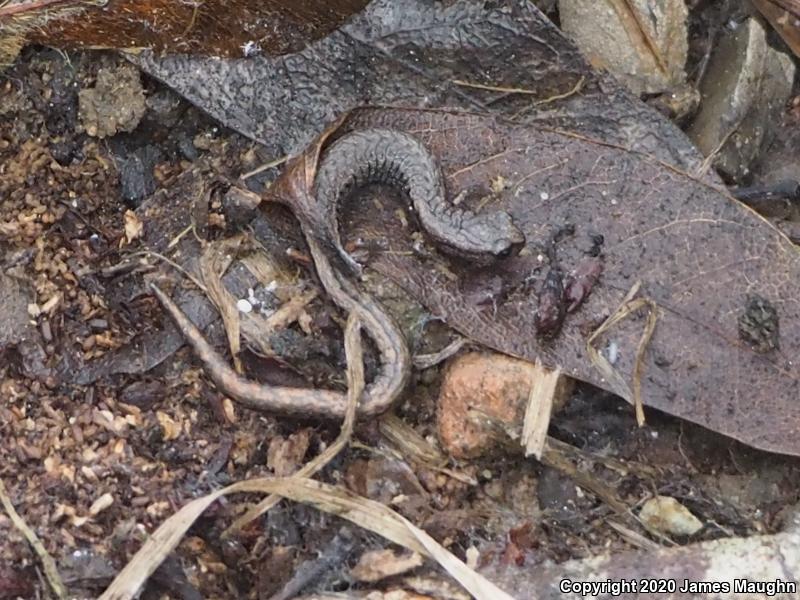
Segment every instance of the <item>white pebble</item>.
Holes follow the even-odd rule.
[[[617,342],[611,340],[606,348],[606,353],[609,363],[613,366],[617,361],[619,357],[619,346]]]
[[[237,309],[242,313],[250,313],[253,309],[252,304],[246,299],[239,299],[237,302]]]

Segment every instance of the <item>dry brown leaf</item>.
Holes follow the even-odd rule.
[[[332,30],[365,5],[367,0],[266,0],[255,2],[244,0],[205,0],[201,2],[176,2],[172,0],[94,0],[104,8],[84,12],[80,19],[40,19],[31,34],[32,40],[56,47],[77,48],[151,48],[155,50],[240,58],[263,54],[268,55],[282,54],[302,47]],[[36,0],[22,3],[34,8],[54,4],[78,5],[77,0]]]
[[[373,254],[368,266],[397,284],[454,329],[482,344],[505,354],[561,368],[571,376],[615,392],[632,403],[652,406],[766,450],[800,455],[800,405],[795,401],[800,380],[794,358],[800,348],[800,304],[796,300],[800,269],[800,250],[761,216],[737,202],[715,177],[689,168],[627,146],[568,131],[522,125],[487,116],[445,110],[433,111],[373,108],[354,111],[339,127],[338,132],[389,124],[414,134],[437,157],[446,176],[459,182],[453,193],[483,184],[499,174],[525,183],[492,205],[509,212],[526,236],[527,249],[492,269],[476,269],[451,261],[438,268],[445,259],[421,260],[405,227],[394,216],[395,204],[364,202],[348,223],[348,238],[386,244],[390,251]],[[565,221],[576,225],[570,241],[559,244],[557,261],[565,271],[585,258],[585,246],[595,232],[602,235],[603,274],[578,310],[568,316],[559,335],[545,343],[536,333],[537,288],[524,282],[520,274],[541,268],[539,249]],[[607,378],[592,362],[585,340],[597,323],[617,309],[634,281],[641,281],[642,301],[626,308],[631,317],[620,320],[606,338],[604,351],[618,377]],[[740,324],[755,293],[773,308],[779,325],[770,351],[754,345]],[[464,293],[465,289],[490,289],[498,277],[509,290],[508,300],[485,304]],[[286,180],[278,179],[271,189],[282,201],[303,210]]]
[[[270,442],[267,453],[267,466],[272,470],[276,477],[285,477],[294,473],[305,456],[308,450],[311,438],[312,429],[304,428],[292,434],[287,438],[280,436],[274,437]]]
[[[144,230],[142,222],[134,211],[130,210],[126,210],[124,214],[124,225],[125,239],[127,244],[131,243],[135,240],[141,238]]]

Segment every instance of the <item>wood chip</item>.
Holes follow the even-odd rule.
[[[368,551],[362,555],[357,563],[351,570],[351,574],[357,581],[373,583],[389,577],[401,574],[421,566],[424,562],[421,555],[414,552],[398,554],[389,549]]]

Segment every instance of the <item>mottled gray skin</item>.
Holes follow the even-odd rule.
[[[338,206],[343,194],[354,187],[371,183],[379,183],[399,187],[407,194],[423,228],[433,239],[458,255],[479,258],[483,255],[498,257],[508,255],[525,241],[523,234],[514,224],[510,215],[503,211],[475,213],[458,207],[447,201],[445,185],[441,171],[436,161],[425,145],[409,134],[392,129],[365,129],[347,134],[332,144],[324,154],[316,178],[316,197],[321,210],[321,225],[325,229],[330,241],[347,264],[358,272],[359,266],[343,248],[338,230]]]

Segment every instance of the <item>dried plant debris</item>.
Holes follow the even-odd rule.
[[[105,591],[99,600],[128,600],[134,596],[147,578],[178,543],[188,529],[213,502],[223,495],[239,492],[277,493],[292,500],[310,504],[321,510],[335,513],[360,526],[378,533],[393,542],[434,560],[478,600],[509,600],[513,598],[475,571],[471,569],[427,534],[384,505],[356,496],[334,487],[303,478],[284,479],[266,479],[243,481],[191,502],[163,523]]]
[[[145,98],[138,70],[129,65],[122,64],[114,68],[103,68],[99,70],[94,87],[79,91],[79,117],[85,130],[90,136],[102,138],[111,136],[120,131],[129,132],[135,129],[145,112]]]
[[[738,317],[739,334],[740,338],[758,352],[765,353],[779,348],[779,320],[778,313],[774,305],[768,300],[758,295],[747,296],[744,312]]]

